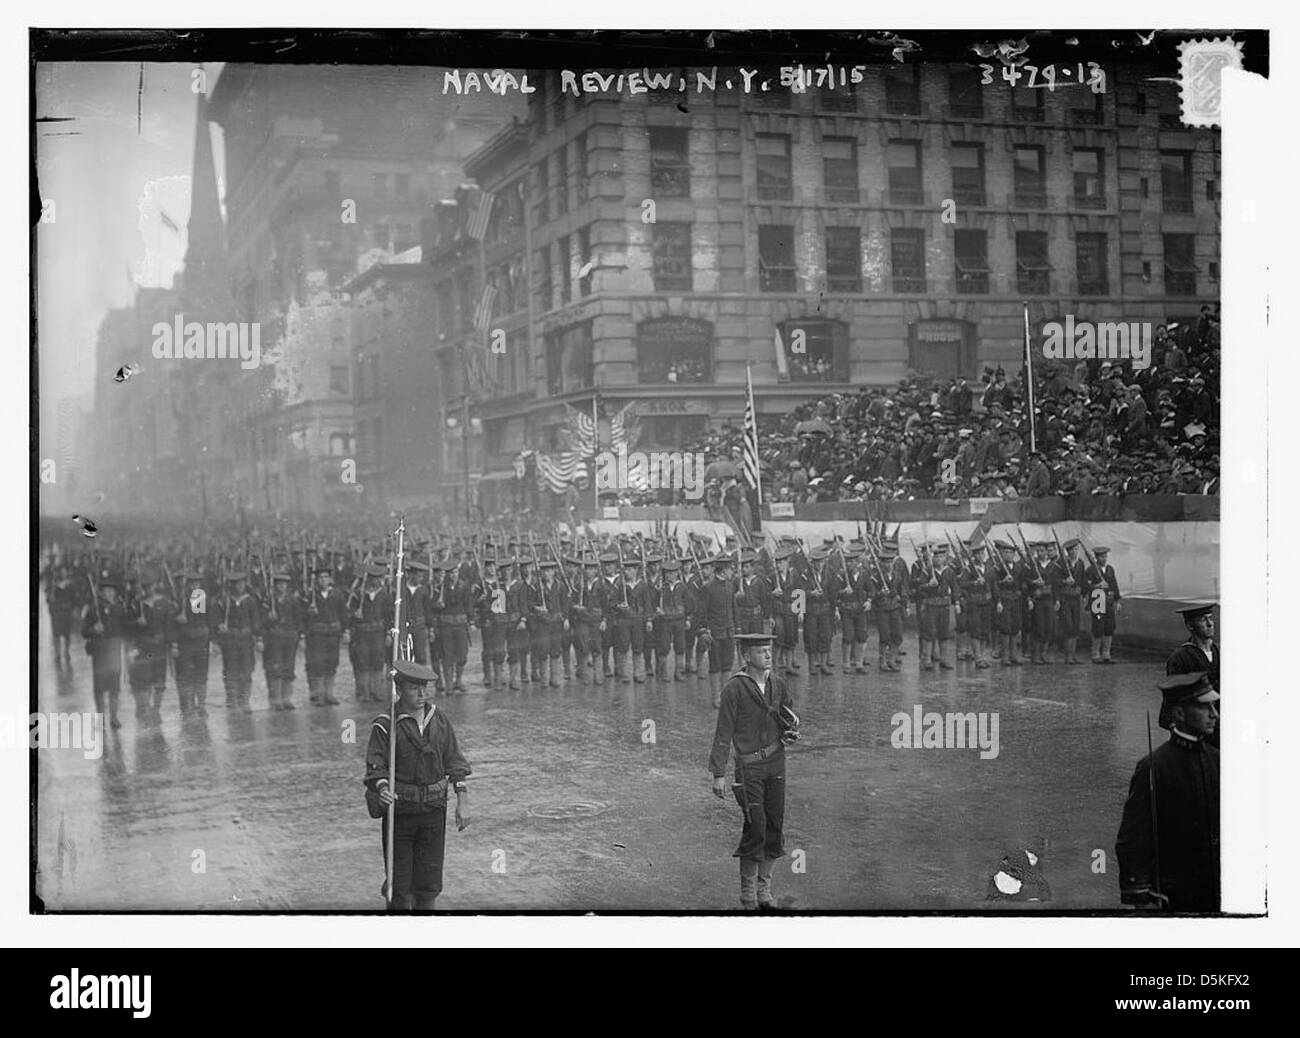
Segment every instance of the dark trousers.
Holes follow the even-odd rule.
[[[308,633],[305,638],[305,668],[308,677],[334,677],[338,669],[339,661],[341,634],[316,634]]]
[[[887,645],[897,646],[902,644],[902,611],[899,607],[892,609],[877,609],[876,614],[876,621],[879,640],[882,648]]]
[[[201,705],[205,703],[210,652],[208,642],[180,642],[175,663],[176,681],[181,710],[185,712],[197,705]]]
[[[740,842],[732,856],[759,861],[775,859],[784,856],[783,829],[785,794],[785,756],[783,749],[766,760],[748,764],[737,763],[733,792],[745,816],[744,826]]]
[[[434,810],[419,813],[395,814],[394,821],[395,830],[392,903],[393,910],[400,911],[433,907],[433,900],[442,892],[445,843],[446,809],[444,805]],[[385,818],[381,824],[383,853],[386,865],[388,832]]]

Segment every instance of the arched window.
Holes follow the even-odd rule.
[[[642,321],[637,328],[638,379],[639,383],[660,383],[677,384],[710,382],[713,378],[713,325],[709,322],[690,318],[669,317]]]
[[[847,382],[849,373],[848,340],[847,325],[843,322],[824,319],[796,319],[783,322],[781,330],[791,382]]]

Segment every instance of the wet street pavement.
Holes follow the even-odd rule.
[[[863,675],[808,678],[793,679],[803,736],[787,756],[786,857],[777,865],[773,889],[782,907],[797,910],[946,910],[1119,908],[1114,839],[1133,766],[1146,751],[1145,710],[1157,708],[1160,666],[1150,657],[1110,666],[1033,666],[919,673],[911,635],[901,671]],[[49,910],[383,910],[379,824],[366,815],[361,780],[369,724],[379,707],[355,703],[345,649],[336,690],[342,706],[307,707],[301,652],[296,669],[294,713],[269,711],[259,658],[250,714],[227,714],[215,647],[208,682],[208,719],[180,722],[171,676],[161,725],[137,722],[131,693],[122,689],[120,732],[105,732],[102,758],[90,759],[78,748],[39,752],[37,892]],[[470,827],[459,833],[449,818],[442,910],[732,910],[738,907],[735,849],[741,826],[739,807],[711,795],[707,761],[715,723],[705,680],[665,683],[490,692],[481,686],[476,633],[463,696],[438,696],[472,765]],[[978,748],[895,748],[891,718],[919,706],[927,712],[997,713],[998,754],[985,760]],[[39,708],[44,711],[92,711],[89,661],[75,637],[70,666],[54,666],[45,610],[39,630]],[[990,880],[1004,854],[1022,849],[1036,855],[1053,900],[1036,904],[987,900]]]

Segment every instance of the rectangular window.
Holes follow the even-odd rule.
[[[982,144],[959,143],[952,146],[951,155],[953,200],[959,205],[974,206],[986,206],[984,162],[984,148]]]
[[[592,290],[592,274],[593,258],[590,240],[590,226],[584,226],[578,230],[579,297],[584,297],[590,294]]]
[[[1022,84],[1018,84],[1011,87],[1011,113],[1014,122],[1043,122],[1045,117],[1044,100],[1044,89],[1037,87],[1029,87]]]
[[[926,289],[926,279],[924,245],[924,230],[896,228],[891,233],[891,259],[894,291],[900,293],[924,293]]]
[[[398,200],[407,201],[410,197],[410,187],[411,181],[410,174],[404,173],[399,173],[395,175],[395,196]]]
[[[818,89],[818,101],[821,111],[834,112],[853,113],[857,111],[857,85],[852,83],[846,73],[846,82],[842,85],[837,81],[833,83],[828,82],[822,87]]]
[[[557,217],[566,213],[569,209],[568,200],[569,175],[567,145],[562,145],[555,153],[556,162],[555,195],[555,210]]]
[[[921,147],[918,141],[891,141],[888,146],[887,156],[889,181],[889,202],[895,205],[919,205],[923,203],[921,157]]]
[[[1046,185],[1043,157],[1043,149],[1039,147],[1016,147],[1014,153],[1014,204],[1018,206],[1039,208],[1046,207]]]
[[[551,250],[549,246],[540,249],[535,252],[536,267],[538,272],[537,303],[539,311],[543,313],[553,308],[553,282],[551,256]]]
[[[1218,200],[1217,187],[1217,182],[1214,180],[1208,180],[1206,183],[1206,197],[1207,201],[1214,202]]]
[[[1049,293],[1049,273],[1052,269],[1048,261],[1048,242],[1046,232],[1034,232],[1016,232],[1017,282],[1017,289],[1021,294],[1042,295]]]
[[[795,271],[793,237],[793,227],[789,225],[770,225],[758,227],[760,290],[764,292],[791,292],[795,290]]]
[[[857,149],[857,141],[853,138],[825,137],[823,141],[823,167],[826,198],[828,202],[840,202],[855,203],[859,200]]]
[[[952,68],[949,77],[949,98],[950,114],[955,118],[982,118],[984,113],[983,109],[982,74],[979,69],[963,66]]]
[[[1165,289],[1167,295],[1193,296],[1196,294],[1196,275],[1194,234],[1164,234],[1163,239]]]
[[[568,304],[572,299],[572,264],[571,241],[570,236],[566,235],[559,240],[559,254],[558,258],[560,274],[561,290],[560,305]]]
[[[1104,121],[1104,94],[1096,93],[1093,97],[1093,102],[1091,106],[1071,109],[1069,113],[1069,121],[1075,125],[1101,125]]]
[[[690,174],[688,132],[685,128],[653,126],[649,128],[651,189],[657,198],[688,198],[690,194]]]
[[[989,270],[987,254],[987,232],[983,230],[955,230],[954,235],[955,269],[955,279],[956,289],[959,294],[987,294],[989,290]]]
[[[903,65],[890,65],[885,68],[885,110],[888,115],[916,116],[920,114],[920,66],[916,62]]]
[[[1106,295],[1109,291],[1107,257],[1107,235],[1103,233],[1079,233],[1076,237],[1076,264],[1079,295]]]
[[[762,200],[788,200],[793,197],[792,182],[790,139],[788,135],[758,134],[756,140],[758,198]]]
[[[578,205],[584,204],[589,195],[588,172],[588,137],[585,131],[575,136],[575,198]]]
[[[549,221],[550,217],[549,195],[550,190],[548,162],[545,157],[534,165],[534,176],[538,201],[533,209],[534,226],[539,226]]]
[[[1166,212],[1187,213],[1192,211],[1192,193],[1191,152],[1166,152],[1162,151],[1160,155],[1161,168],[1162,209]]]
[[[828,292],[861,293],[861,269],[860,230],[856,227],[827,227],[826,245],[827,288]]]
[[[655,291],[690,291],[692,287],[691,225],[687,223],[670,223],[658,222],[652,225],[653,247],[653,269]]]
[[[1098,149],[1080,149],[1073,150],[1072,161],[1075,206],[1079,208],[1098,209],[1105,208],[1104,150]]]

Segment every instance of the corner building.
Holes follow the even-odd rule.
[[[1106,68],[1104,93],[1059,69],[1054,90],[1005,82],[1000,65],[986,78],[978,66],[911,64],[866,67],[859,84],[792,91],[765,69],[744,94],[740,76],[719,68],[716,91],[696,93],[696,69],[674,70],[688,89],[624,94],[561,92],[558,70],[532,71],[526,124],[505,130],[466,161],[466,172],[497,197],[480,270],[500,280],[492,326],[507,332],[507,354],[484,357],[498,384],[483,412],[487,467],[503,470],[520,448],[555,449],[566,403],[589,413],[595,391],[608,412],[634,400],[642,429],[639,447],[678,447],[715,422],[741,419],[746,366],[751,366],[759,412],[770,416],[831,392],[895,383],[913,369],[977,380],[985,366],[1018,371],[1023,357],[1023,302],[1028,302],[1035,341],[1043,324],[1072,313],[1077,321],[1188,319],[1218,296],[1220,143],[1218,131],[1181,126],[1176,86],[1145,81],[1155,70]],[[477,285],[463,285],[461,300],[478,300]],[[776,333],[784,345],[786,372],[777,363]],[[805,353],[793,352],[801,331]]]

